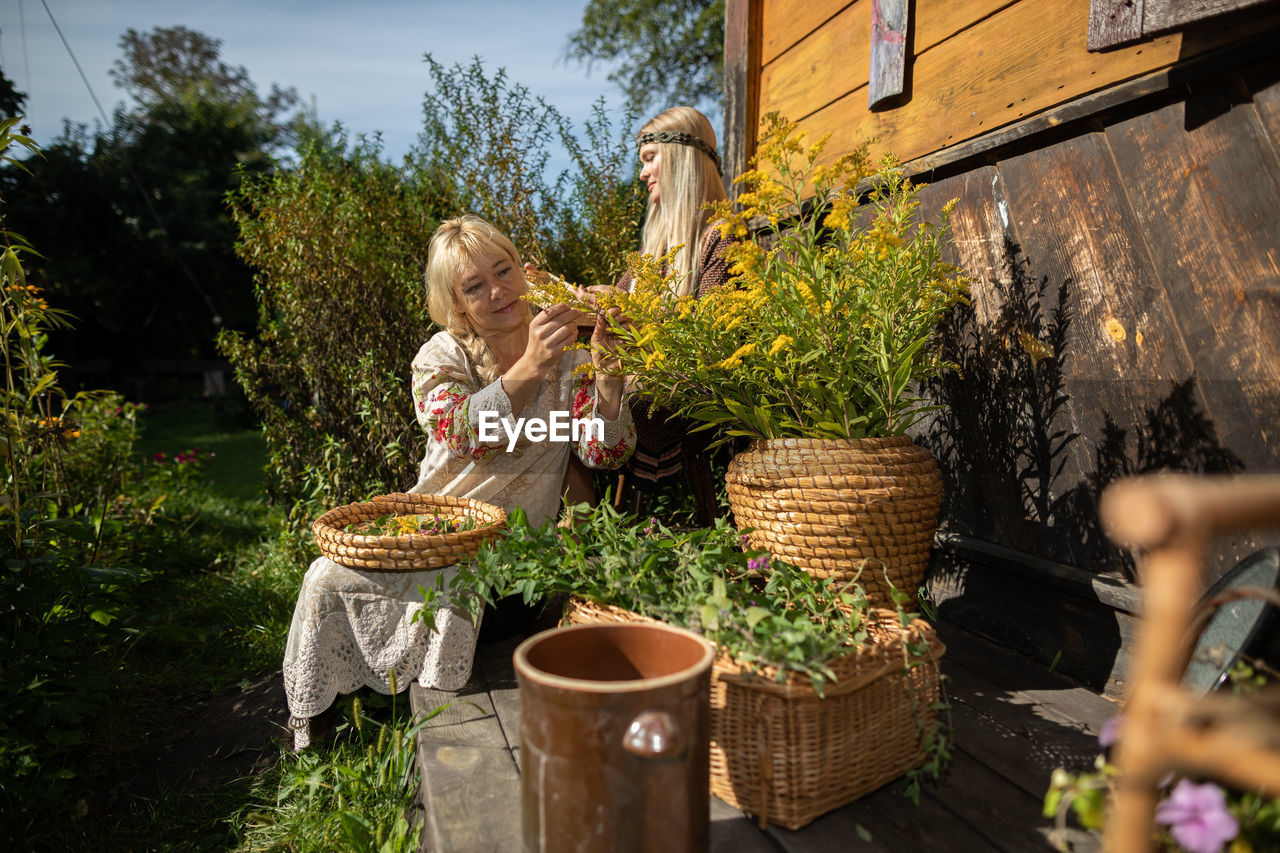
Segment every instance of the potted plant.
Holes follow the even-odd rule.
[[[736,179],[744,188],[736,205],[717,204],[718,227],[739,239],[729,251],[731,284],[699,299],[675,297],[668,259],[633,256],[629,263],[634,286],[628,294],[600,296],[598,308],[617,308],[613,318],[622,340],[618,370],[639,376],[644,393],[682,415],[719,430],[719,441],[745,436],[751,445],[734,457],[727,474],[728,497],[739,527],[750,528],[750,542],[821,577],[856,578],[877,601],[889,601],[892,587],[914,596],[923,578],[941,503],[941,476],[934,459],[905,433],[929,408],[915,392],[917,381],[944,367],[932,342],[935,325],[966,294],[966,279],[941,257],[952,205],[945,206],[937,226],[921,221],[916,190],[890,156],[872,170],[865,146],[821,166],[826,137],[809,146],[797,126],[773,114],[765,119],[754,167]],[[872,187],[863,200],[858,185]]]

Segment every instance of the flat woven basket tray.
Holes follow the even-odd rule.
[[[313,531],[322,554],[337,563],[353,568],[377,571],[417,571],[440,568],[463,562],[475,555],[483,543],[501,534],[506,526],[506,513],[502,508],[468,498],[404,493],[393,493],[375,497],[370,501],[339,506],[326,512],[313,523]],[[387,515],[432,515],[454,518],[469,516],[475,519],[476,529],[443,534],[413,534],[396,536],[362,535],[345,532],[345,526]]]

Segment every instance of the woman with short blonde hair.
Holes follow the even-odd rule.
[[[620,467],[635,446],[635,431],[622,379],[597,370],[594,380],[576,370],[588,359],[605,368],[616,340],[601,317],[596,319],[591,353],[565,349],[577,339],[580,313],[566,305],[554,305],[534,313],[522,297],[527,287],[517,250],[506,236],[479,217],[469,215],[442,222],[431,240],[425,274],[431,318],[443,328],[423,345],[411,365],[411,390],[416,417],[428,440],[413,492],[470,497],[511,511],[520,506],[534,526],[559,513],[570,453],[592,468]],[[366,686],[390,694],[392,670],[402,691],[414,682],[446,691],[462,689],[469,677],[479,628],[464,612],[441,599],[432,630],[416,614],[424,605],[420,588],[433,589],[456,573],[456,567],[424,571],[382,572],[351,569],[322,556],[311,564],[303,580],[287,642],[283,672],[296,749],[310,742],[310,719],[327,709],[338,695]],[[568,422],[581,426],[563,436],[547,435],[545,425]],[[544,428],[541,438],[519,424],[538,420]]]

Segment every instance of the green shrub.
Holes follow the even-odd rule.
[[[418,850],[420,828],[410,821],[419,782],[415,759],[416,735],[443,707],[414,722],[411,712],[392,696],[388,722],[379,723],[365,713],[359,696],[350,699],[348,721],[338,728],[338,741],[295,754],[285,749],[278,765],[255,785],[254,803],[240,814],[242,851],[376,851],[380,853],[405,853]]]
[[[411,359],[431,332],[421,277],[427,242],[441,215],[449,211],[448,191],[430,183],[407,180],[402,171],[379,160],[377,148],[360,142],[347,156],[313,146],[302,150],[297,168],[245,183],[232,197],[234,217],[240,229],[239,254],[254,267],[260,315],[256,339],[231,331],[220,334],[219,345],[235,367],[237,379],[262,418],[275,497],[335,505],[375,492],[402,489],[410,484],[425,441],[409,405],[407,378]]]
[[[635,179],[636,157],[631,128],[636,116],[627,112],[615,129],[602,100],[597,102],[579,137],[568,119],[525,87],[510,81],[503,69],[488,77],[479,59],[447,68],[427,56],[433,87],[424,101],[425,122],[417,153],[417,169],[452,176],[461,212],[477,213],[508,235],[524,257],[574,282],[612,285],[625,270],[625,254],[638,246],[646,196]],[[554,148],[568,154],[572,168],[552,178],[546,172]]]
[[[66,394],[57,383],[60,364],[45,349],[51,328],[68,325],[66,315],[48,305],[38,288],[28,282],[22,258],[35,252],[21,236],[0,228],[0,408],[0,561],[0,705],[0,821],[6,829],[28,830],[46,810],[58,808],[78,770],[77,756],[90,718],[99,712],[110,685],[113,656],[121,638],[117,625],[135,609],[134,589],[146,576],[133,570],[93,565],[102,536],[102,526],[134,433],[127,418],[108,422],[104,412],[119,407],[119,399],[100,393]],[[0,123],[0,153],[15,142],[35,151],[33,143],[11,132],[18,118]]]
[[[613,282],[622,270],[625,253],[637,243],[644,198],[633,178],[634,155],[627,128],[615,132],[602,103],[597,105],[580,141],[560,113],[500,72],[489,78],[479,62],[447,68],[428,58],[433,87],[425,102],[425,123],[416,152],[399,168],[381,160],[377,146],[361,141],[350,151],[314,145],[303,150],[296,168],[244,183],[231,199],[240,234],[238,252],[255,270],[260,325],[255,337],[224,331],[218,343],[235,368],[237,379],[262,420],[269,451],[273,495],[294,507],[295,521],[304,521],[316,509],[411,486],[426,442],[409,402],[409,366],[418,349],[434,330],[427,316],[422,276],[429,239],[440,220],[473,211],[511,236],[525,257],[579,282]],[[552,150],[557,144],[569,153],[573,168],[552,180],[544,173]]]

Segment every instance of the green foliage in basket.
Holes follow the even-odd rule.
[[[580,507],[569,526],[531,526],[519,508],[508,517],[508,534],[484,546],[473,565],[462,566],[451,581],[423,591],[429,603],[424,616],[432,621],[443,592],[457,605],[478,615],[482,602],[490,604],[507,595],[521,595],[527,603],[557,596],[571,595],[618,607],[699,632],[754,669],[775,666],[779,682],[792,673],[806,674],[819,694],[832,674],[827,662],[866,643],[869,606],[864,592],[855,584],[820,581],[787,563],[771,560],[765,551],[744,551],[744,537],[723,518],[712,528],[674,531],[652,518],[644,527],[605,503],[591,511]],[[904,666],[926,660],[927,645],[907,649]],[[903,626],[916,616],[899,608]]]

